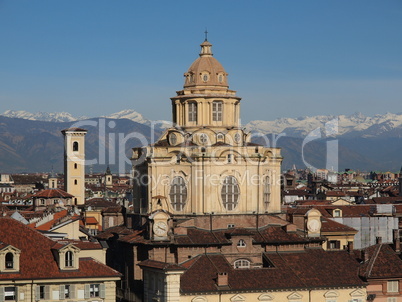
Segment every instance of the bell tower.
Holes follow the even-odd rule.
[[[64,181],[65,191],[74,196],[73,200],[75,205],[83,205],[85,202],[85,136],[88,131],[80,128],[70,128],[61,131],[64,136],[64,144],[65,148],[64,153]]]

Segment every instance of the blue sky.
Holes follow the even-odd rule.
[[[204,1],[67,0],[0,0],[0,114],[8,109],[47,112],[66,111],[76,115],[97,116],[110,114],[125,109],[134,109],[150,119],[171,119],[170,98],[183,86],[183,74],[196,58],[207,26],[215,57],[223,64],[229,74],[229,83],[242,99],[242,122],[259,119],[268,120],[283,117],[296,117],[309,115],[350,114],[358,112],[368,115],[390,112],[402,113],[402,1],[340,0],[325,1],[321,0],[243,1],[236,0]]]

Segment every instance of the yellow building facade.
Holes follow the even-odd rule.
[[[226,70],[212,55],[212,46],[207,40],[201,44],[201,53],[185,74],[185,83],[183,88],[175,97],[171,98],[174,126],[166,130],[156,143],[142,148],[134,148],[132,157],[133,165],[134,203],[135,212],[139,214],[150,213],[157,209],[165,210],[175,215],[232,214],[261,213],[277,213],[281,211],[280,196],[280,170],[282,159],[279,148],[269,148],[251,143],[251,134],[246,132],[240,125],[240,104],[241,98],[237,96],[235,91],[229,89]]]

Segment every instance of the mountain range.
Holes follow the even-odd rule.
[[[132,109],[111,114],[103,117],[104,129],[99,118],[76,117],[66,112],[57,113],[17,111],[8,110],[0,116],[0,172],[43,172],[53,170],[61,172],[63,163],[63,139],[60,131],[78,123],[84,124],[89,131],[87,137],[87,159],[102,159],[91,166],[96,171],[103,171],[108,163],[114,171],[129,169],[129,156],[132,147],[141,146],[145,141],[150,142],[153,131],[156,138],[171,122],[158,121],[155,127],[151,128],[155,123]],[[398,171],[402,162],[402,113],[395,114],[389,113],[367,117],[358,112],[352,115],[303,117],[297,118],[283,118],[272,121],[253,121],[244,126],[253,133],[253,141],[272,146],[276,136],[276,146],[281,147],[284,158],[283,168],[288,169],[295,165],[300,168],[307,166],[326,168],[327,146],[335,141],[339,150],[338,169],[350,168],[368,171],[373,170],[387,170]],[[118,152],[126,153],[125,164],[119,162]],[[108,143],[113,143],[115,148],[109,149]],[[114,127],[108,127],[112,122]],[[143,136],[142,142],[139,136]]]

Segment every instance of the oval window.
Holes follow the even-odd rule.
[[[185,181],[182,177],[178,176],[173,178],[170,189],[170,193],[169,193],[171,204],[174,210],[177,211],[181,211],[183,210],[186,203],[187,197],[187,187]]]
[[[221,196],[224,208],[230,211],[235,209],[238,203],[239,193],[239,186],[237,181],[235,177],[231,176],[227,176],[224,181],[222,187],[221,192]]]
[[[177,141],[177,137],[175,133],[171,133],[169,138],[170,144],[171,145],[176,145]]]

